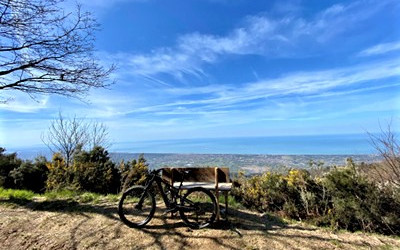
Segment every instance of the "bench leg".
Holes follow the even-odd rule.
[[[219,197],[219,191],[216,190],[215,194],[217,205],[217,209],[216,220],[219,221],[220,219],[220,212]]]
[[[227,191],[223,192],[225,193],[225,220],[227,220],[228,216],[228,193]]]

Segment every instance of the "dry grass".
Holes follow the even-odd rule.
[[[162,214],[162,208],[156,212],[156,216],[145,229],[132,229],[121,223],[117,215],[116,204],[107,203],[99,204],[85,204],[67,200],[55,201],[47,201],[43,199],[26,202],[21,202],[17,200],[3,200],[0,205],[0,249],[11,249],[141,249],[145,248],[154,249],[372,249],[400,249],[400,238],[359,233],[339,232],[313,227],[299,223],[286,223],[278,218],[259,214],[245,210],[231,210],[230,222],[221,222],[213,228],[198,230],[191,230],[182,223],[179,217],[173,218]]]

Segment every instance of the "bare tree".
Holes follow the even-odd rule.
[[[374,165],[373,168],[375,176],[378,180],[383,183],[387,183],[396,187],[400,188],[400,146],[399,139],[395,133],[392,129],[392,122],[390,122],[385,129],[380,128],[380,134],[376,135],[369,133],[371,143],[373,146],[382,157],[383,159],[383,163]]]
[[[89,148],[93,148],[97,146],[102,146],[103,148],[107,148],[111,146],[111,143],[109,139],[108,129],[105,125],[105,124],[97,122],[98,121],[92,121],[88,126],[88,132],[87,130],[88,136],[88,146]]]
[[[71,119],[65,119],[59,111],[58,119],[53,120],[46,134],[47,135],[42,135],[42,140],[48,147],[53,153],[59,152],[63,155],[68,167],[71,162],[74,154],[79,147],[83,147],[88,141],[87,134],[87,126],[82,120],[75,117]]]
[[[53,153],[61,153],[65,159],[68,167],[72,161],[74,154],[81,149],[85,149],[89,150],[97,146],[101,146],[105,148],[109,147],[111,144],[108,137],[108,128],[103,123],[95,122],[97,121],[88,122],[84,119],[79,119],[75,116],[72,118],[65,118],[60,111],[57,118],[53,120],[46,134],[42,134],[42,140]]]
[[[79,5],[74,13],[65,13],[60,6],[61,0],[0,0],[0,90],[18,90],[29,94],[44,93],[57,94],[67,96],[79,97],[93,87],[97,88],[107,86],[107,79],[114,67],[105,68],[97,63],[94,54],[94,32],[98,29],[98,25],[88,12],[82,13]]]

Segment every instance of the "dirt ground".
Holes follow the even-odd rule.
[[[400,238],[360,233],[336,232],[299,223],[287,223],[277,218],[244,210],[230,210],[231,214],[228,222],[220,222],[212,228],[197,230],[192,230],[185,226],[178,216],[174,218],[162,214],[162,208],[157,210],[155,218],[143,229],[133,229],[126,226],[120,221],[118,217],[116,204],[85,204],[68,201],[36,201],[23,204],[19,202],[9,200],[0,202],[0,249],[144,249],[207,249],[211,250],[222,249],[400,249]]]

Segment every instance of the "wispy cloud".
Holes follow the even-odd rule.
[[[2,95],[4,99],[8,100],[8,102],[0,103],[0,110],[4,110],[16,112],[21,113],[34,113],[47,108],[49,100],[49,96],[45,95],[38,95],[33,97],[33,98],[28,95],[21,93],[17,91],[10,91]]]
[[[249,17],[244,27],[237,28],[225,36],[212,35],[208,34],[192,33],[180,36],[177,40],[177,45],[173,48],[160,48],[155,50],[149,54],[132,55],[128,61],[132,73],[142,75],[154,75],[162,73],[170,74],[180,79],[187,75],[194,75],[198,77],[205,75],[201,67],[205,63],[212,63],[217,61],[222,55],[231,54],[265,54],[265,46],[259,46],[266,41],[277,41],[287,43],[287,38],[277,33],[276,30],[284,20],[277,21],[271,20],[265,17]]]
[[[191,86],[172,86],[168,85],[150,86],[140,89],[134,86],[125,86],[121,89],[109,90],[96,90],[90,96],[89,104],[72,106],[68,104],[74,112],[87,118],[104,120],[110,122],[128,117],[135,117],[137,124],[151,124],[164,121],[167,126],[175,122],[180,123],[186,116],[189,120],[195,117],[207,117],[209,121],[216,120],[226,121],[218,118],[231,116],[244,117],[247,113],[252,114],[258,110],[268,110],[268,119],[287,119],[298,118],[299,112],[287,103],[293,102],[298,108],[311,102],[320,101],[324,102],[344,96],[353,95],[376,90],[398,86],[398,80],[400,76],[400,62],[396,60],[388,60],[372,63],[365,63],[353,66],[324,70],[301,71],[288,73],[274,78],[265,78],[236,85],[225,85],[213,84],[195,87]],[[45,105],[44,101],[41,105],[24,109],[28,105],[21,103],[13,107],[6,107],[21,112],[38,111]],[[304,113],[301,117],[307,117],[308,113]],[[249,117],[246,121],[257,119]]]
[[[394,51],[400,50],[400,41],[396,41],[394,42],[386,43],[382,43],[371,47],[364,50],[359,53],[359,56],[371,56],[383,54]]]
[[[131,116],[150,116],[160,118],[169,116],[181,118],[185,116],[208,116],[213,115],[218,116],[231,114],[237,112],[244,114],[250,110],[264,109],[270,107],[280,106],[280,115],[285,109],[288,117],[297,113],[290,110],[285,102],[295,102],[297,106],[301,103],[305,104],[312,101],[336,98],[343,96],[398,86],[397,80],[400,76],[400,62],[396,60],[387,60],[376,63],[365,63],[358,65],[327,70],[294,72],[274,78],[262,79],[237,85],[210,85],[198,87],[178,87],[166,86],[149,88],[140,92],[141,100],[128,102],[130,96],[119,95],[105,101],[105,97],[99,96],[95,98],[94,107],[98,107],[98,112],[92,110],[90,114],[105,118]]]
[[[181,80],[185,75],[193,75],[200,77],[204,74],[202,65],[217,62],[225,55],[233,54],[242,55],[285,56],[294,56],[317,48],[324,43],[333,39],[345,31],[353,28],[393,1],[386,1],[374,2],[374,8],[371,8],[371,1],[356,1],[347,5],[341,4],[334,5],[318,13],[311,18],[307,19],[291,15],[280,18],[270,18],[264,14],[260,15],[247,17],[241,26],[224,35],[201,34],[196,32],[183,35],[177,38],[176,46],[159,48],[147,54],[136,54],[129,56],[128,63],[133,74],[150,76],[160,74],[170,74]]]
[[[221,107],[222,110],[225,105],[230,105],[235,104],[239,106],[244,102],[256,101],[257,99],[274,98],[290,95],[294,95],[303,96],[323,94],[328,91],[334,91],[337,89],[369,82],[374,80],[400,76],[400,63],[396,60],[389,60],[385,62],[365,64],[351,67],[320,71],[315,71],[291,73],[285,76],[248,83],[239,87],[220,87],[210,86],[209,92],[214,93],[214,97],[205,99],[180,101],[175,104],[168,104],[168,106],[176,106],[191,105],[195,104],[200,105],[209,105],[213,108]],[[190,94],[194,94],[203,91],[208,88],[190,88],[172,89],[173,93]],[[359,86],[361,90],[367,86]]]

